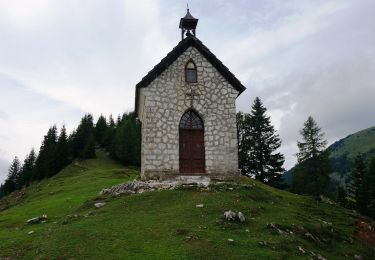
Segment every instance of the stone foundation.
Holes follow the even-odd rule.
[[[164,181],[168,180],[191,179],[208,178],[209,180],[216,181],[238,181],[240,176],[239,172],[225,173],[213,174],[199,173],[195,174],[193,173],[185,174],[181,174],[178,172],[169,172],[163,171],[159,172],[153,171],[148,171],[141,174],[141,179],[144,180],[157,180]]]

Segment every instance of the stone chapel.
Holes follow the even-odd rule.
[[[136,85],[135,112],[142,124],[141,167],[141,179],[158,179],[163,180],[197,176],[206,177],[212,180],[233,180],[239,177],[238,164],[238,151],[235,100],[246,89],[241,83],[229,70],[196,36],[196,30],[198,19],[194,18],[187,8],[187,14],[180,20],[181,40],[175,48],[164,58]]]

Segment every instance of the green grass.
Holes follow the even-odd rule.
[[[355,157],[360,153],[365,154],[375,149],[375,127],[370,127],[372,128],[365,129],[348,136],[347,137],[336,142],[330,149],[331,152],[330,155],[331,158],[337,158],[344,155],[351,159]]]
[[[150,259],[197,259],[308,259],[308,255],[299,255],[298,246],[330,259],[339,259],[357,254],[370,258],[372,250],[356,240],[354,223],[360,216],[346,209],[323,202],[317,202],[311,198],[297,195],[275,189],[250,179],[242,179],[240,184],[215,184],[208,190],[192,187],[116,197],[102,197],[98,195],[102,188],[137,178],[139,173],[137,170],[125,168],[101,155],[96,159],[69,166],[53,178],[32,185],[24,191],[15,193],[0,201],[0,247],[0,258],[21,259]],[[247,219],[245,223],[223,221],[223,211],[230,210],[243,212]],[[48,214],[48,222],[41,224],[27,225],[25,220],[43,214]],[[293,234],[280,234],[266,226],[270,223],[275,223],[283,230],[289,229]],[[106,205],[99,209],[94,209],[93,205],[96,201],[107,201]],[[311,241],[304,235],[308,232],[321,241]],[[333,226],[325,227],[323,221],[331,222]],[[204,204],[204,208],[196,208],[196,204]],[[260,245],[260,241],[266,241],[267,245]],[[229,238],[234,239],[233,243],[228,242]]]

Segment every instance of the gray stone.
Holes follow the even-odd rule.
[[[306,251],[302,246],[298,246],[299,253],[300,252],[303,254],[307,253],[306,252]]]
[[[160,181],[155,180],[143,181],[138,181],[136,180],[121,184],[113,186],[110,188],[104,188],[100,193],[100,195],[118,196],[124,194],[134,194],[141,193],[150,192],[158,190],[171,189],[185,185],[198,184],[199,187],[207,187],[210,183],[210,179],[206,177],[196,176],[180,176],[172,180]]]
[[[236,218],[236,213],[230,210],[229,211],[225,211],[224,214],[224,218],[229,221],[234,221]]]
[[[103,207],[106,203],[104,202],[99,202],[94,204],[95,208],[99,208]]]
[[[35,217],[27,220],[26,223],[28,224],[32,224],[45,223],[48,218],[46,214],[44,214],[41,216]]]
[[[243,213],[242,212],[238,212],[237,215],[238,218],[240,222],[245,222],[246,219]]]

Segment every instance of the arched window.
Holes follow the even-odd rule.
[[[185,112],[181,118],[179,127],[183,129],[203,129],[203,122],[202,120],[196,112],[192,110],[189,110]]]
[[[193,83],[197,82],[197,71],[195,63],[191,60],[189,60],[186,65],[185,68],[185,78],[186,82]]]

